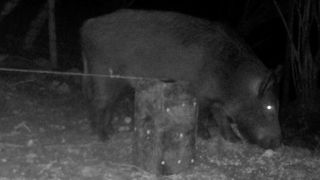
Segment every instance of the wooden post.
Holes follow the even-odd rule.
[[[188,91],[188,84],[184,83],[167,83],[159,81],[151,81],[147,82],[139,82],[136,87],[135,104],[135,136],[133,154],[134,164],[148,171],[157,175],[166,175],[175,174],[187,169],[194,163],[196,126],[197,118],[197,106],[195,98]]]

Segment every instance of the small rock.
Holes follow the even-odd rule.
[[[98,176],[100,173],[101,172],[97,169],[93,167],[87,167],[89,166],[82,168],[81,173],[84,177],[86,177],[90,178]]]
[[[26,162],[29,163],[34,163],[35,160],[38,156],[34,153],[30,153],[26,155]]]
[[[132,122],[132,118],[130,117],[125,117],[124,121],[127,125],[128,124]]]
[[[30,147],[34,145],[34,143],[35,145],[34,140],[30,139],[32,140],[30,140],[27,142],[27,146]]]
[[[69,93],[71,92],[69,85],[65,83],[63,83],[59,86],[58,87],[57,89],[60,94]]]
[[[262,155],[262,157],[267,157],[268,158],[272,157],[275,153],[276,152],[270,149],[266,150]]]

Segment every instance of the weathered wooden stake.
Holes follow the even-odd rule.
[[[135,165],[157,175],[166,175],[175,174],[187,169],[194,163],[196,126],[197,114],[197,106],[195,98],[188,91],[188,84],[180,82],[176,83],[167,83],[159,81],[150,81],[146,82],[139,82],[136,87],[135,104],[135,135],[133,155]]]

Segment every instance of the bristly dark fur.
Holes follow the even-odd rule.
[[[241,40],[223,25],[198,18],[173,12],[134,10],[120,10],[113,13],[88,20],[81,29],[82,45],[83,52],[88,62],[88,73],[108,74],[111,70],[121,75],[177,81],[189,81],[200,105],[200,113],[209,109],[212,116],[217,123],[224,138],[233,141],[238,139],[232,130],[229,118],[241,127],[240,133],[247,135],[251,142],[266,148],[276,147],[280,144],[281,132],[278,120],[278,100],[275,93],[267,88],[269,84],[273,79],[270,75],[270,71],[264,65]],[[105,139],[111,135],[112,108],[122,88],[129,86],[134,87],[132,81],[121,79],[113,79],[91,78],[93,91],[91,105],[94,112],[91,120],[98,124],[107,124],[104,128],[96,128]],[[201,119],[199,125],[201,126]]]

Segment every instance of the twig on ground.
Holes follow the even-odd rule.
[[[20,148],[25,147],[27,146],[17,144],[5,143],[0,143],[0,148],[9,148],[7,147],[12,148]]]
[[[24,129],[28,130],[29,134],[30,133],[32,132],[30,128],[27,126],[25,121],[24,121],[20,123],[14,127],[14,129],[15,131],[19,129],[20,128],[26,128]]]

